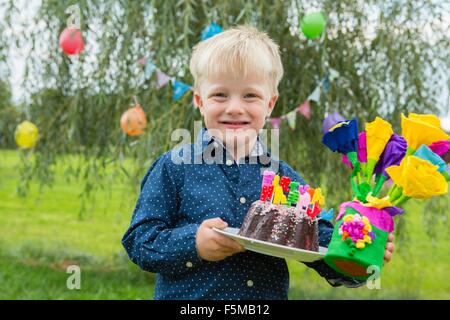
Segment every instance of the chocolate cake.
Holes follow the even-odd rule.
[[[289,206],[282,204],[274,204],[270,202],[258,200],[253,203],[250,208],[239,231],[239,235],[273,243],[313,251],[318,251],[319,247],[318,242],[318,220],[307,215],[305,212],[294,206]]]

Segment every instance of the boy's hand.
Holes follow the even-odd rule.
[[[202,259],[210,261],[218,261],[235,254],[244,251],[246,250],[237,242],[218,233],[212,229],[214,227],[222,229],[227,227],[227,223],[219,218],[214,218],[203,221],[198,230],[196,236],[196,243],[198,254]]]
[[[388,240],[386,246],[384,258],[384,264],[388,263],[391,259],[392,253],[394,252],[395,248],[393,241],[394,239],[394,234],[392,233],[390,233],[388,237]]]

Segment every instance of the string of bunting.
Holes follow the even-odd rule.
[[[306,119],[310,120],[311,116],[311,110],[310,101],[320,102],[321,88],[327,93],[330,89],[330,82],[337,78],[339,74],[335,69],[329,69],[329,71],[320,81],[318,85],[303,103],[299,104],[295,109],[277,118],[268,118],[267,121],[274,128],[279,128],[282,120],[287,120],[288,124],[291,129],[295,130],[297,113],[302,114]],[[138,64],[144,67],[145,78],[148,79],[156,72],[156,88],[159,90],[170,82],[173,84],[173,90],[172,99],[175,103],[190,90],[193,91],[193,87],[175,78],[168,75],[157,67],[149,58],[144,57],[137,61]],[[202,31],[201,38],[202,41],[207,39],[223,31],[221,27],[214,22],[213,22]]]
[[[319,102],[321,93],[321,88],[323,88],[324,92],[328,92],[330,89],[330,81],[334,81],[339,75],[338,71],[330,68],[327,74],[321,79],[319,83],[310,95],[309,95],[305,101],[300,104],[293,110],[279,117],[269,118],[266,121],[271,124],[272,128],[278,129],[280,126],[282,120],[287,120],[288,124],[291,129],[295,130],[297,113],[302,114],[306,119],[310,120],[311,116],[311,108],[310,101]]]
[[[143,57],[136,62],[144,68],[145,79],[149,79],[156,70],[156,82],[157,80],[156,87],[159,90],[170,82],[171,82],[173,86],[173,90],[172,99],[175,102],[179,100],[184,94],[190,90],[192,91],[193,87],[175,78],[168,75],[157,67],[149,58]],[[203,30],[201,34],[201,41],[205,40],[223,31],[219,25],[213,22]]]

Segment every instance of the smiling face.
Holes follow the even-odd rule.
[[[272,90],[268,82],[261,77],[254,76],[250,75],[242,79],[229,75],[221,75],[219,76],[212,76],[204,80],[199,87],[194,93],[194,103],[199,109],[204,119],[205,125],[211,135],[220,139],[227,148],[232,152],[244,148],[245,150],[244,155],[247,155],[251,150],[258,134],[265,124],[265,120],[271,113],[279,96],[271,94]]]

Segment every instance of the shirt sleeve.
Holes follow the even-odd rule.
[[[196,244],[196,235],[199,225],[195,223],[179,226],[176,216],[178,211],[180,187],[176,183],[177,170],[173,169],[174,164],[170,162],[170,153],[166,153],[155,161],[145,176],[142,182],[140,195],[133,213],[131,223],[122,240],[123,245],[131,260],[141,268],[146,271],[168,275],[175,275],[190,272],[202,262],[197,253]]]
[[[359,280],[350,277],[344,276],[340,274],[330,267],[322,260],[318,260],[310,263],[303,263],[307,266],[314,269],[319,275],[326,279],[327,282],[334,287],[343,285],[349,288],[355,288],[364,285],[367,281]],[[323,247],[328,247],[333,231],[333,227],[332,223],[326,220],[319,219],[318,227],[319,235],[319,245]],[[288,176],[292,179],[300,182],[305,185],[304,179],[294,170],[284,162],[280,162],[280,166],[281,174]]]

